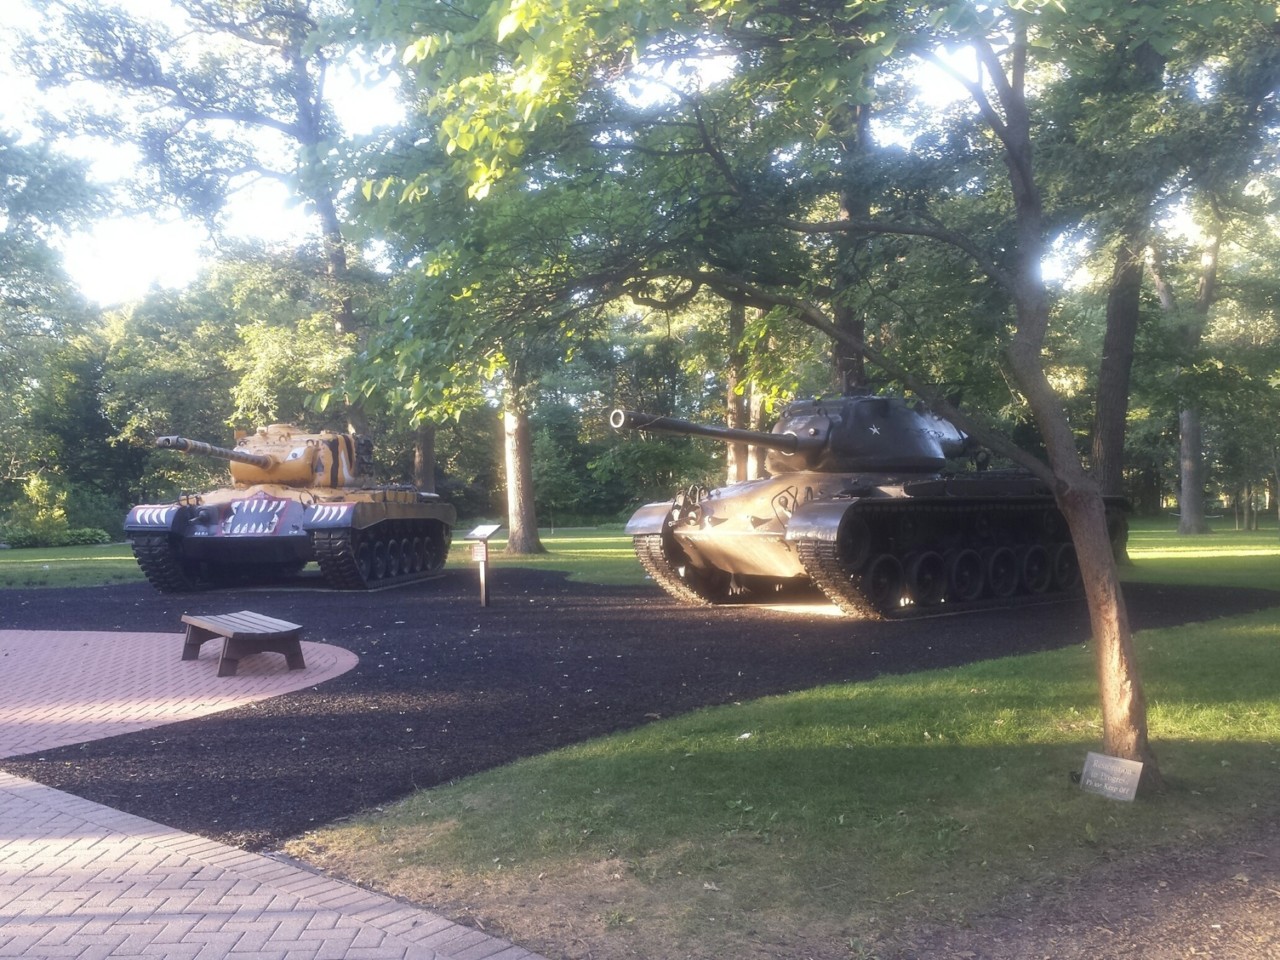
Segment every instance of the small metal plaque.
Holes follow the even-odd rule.
[[[1134,801],[1143,766],[1140,762],[1089,752],[1081,776],[1081,786],[1083,790],[1116,800]]]
[[[481,540],[471,544],[471,559],[476,562],[486,562],[488,559],[488,545],[487,541]]]
[[[466,535],[464,539],[471,540],[487,540],[503,527],[501,524],[490,524],[478,526]]]

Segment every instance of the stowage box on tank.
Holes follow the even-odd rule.
[[[947,472],[947,460],[976,454],[977,446],[950,422],[896,397],[853,394],[789,404],[771,433],[715,427],[625,410],[614,410],[609,420],[614,429],[696,435],[766,447],[768,477],[708,490],[696,487],[640,508],[626,525],[642,566],[669,594],[687,603],[711,604],[774,594],[792,585],[813,584],[845,612],[865,617],[895,617],[1042,600],[1079,592],[1080,574],[1067,526],[1047,486],[1024,470],[973,470]],[[1115,550],[1123,550],[1128,530],[1124,501],[1107,498],[1108,531]]]
[[[234,450],[180,437],[157,437],[156,446],[230,461],[231,485],[200,494],[186,494],[174,502],[133,506],[125,521],[125,531],[141,569],[152,584],[164,592],[194,591],[229,583],[277,579],[298,574],[309,561],[316,561],[326,585],[341,589],[363,589],[436,576],[442,571],[450,546],[456,510],[438,496],[410,486],[379,485],[364,478],[373,447],[366,438],[332,432],[306,433],[289,424],[273,424],[239,439]]]

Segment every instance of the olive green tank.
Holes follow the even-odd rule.
[[[854,394],[790,403],[771,433],[732,429],[618,409],[609,418],[614,429],[702,436],[768,448],[765,478],[710,489],[694,487],[638,509],[627,525],[639,560],[654,581],[675,598],[694,605],[773,597],[795,586],[815,586],[845,613],[874,618],[957,612],[989,606],[1042,602],[1080,592],[1080,574],[1067,526],[1047,486],[1026,471],[976,469],[982,451],[954,425],[923,407],[894,397]],[[1128,528],[1124,501],[1107,499],[1108,529],[1115,551],[1123,550]],[[967,461],[968,469],[948,470],[948,461]]]

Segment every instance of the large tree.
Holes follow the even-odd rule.
[[[92,315],[65,273],[55,246],[57,240],[97,212],[100,195],[87,183],[84,166],[57,154],[46,145],[28,143],[14,133],[0,131],[0,373],[6,388],[0,392],[0,441],[5,451],[0,481],[19,485],[49,461],[48,444],[33,432],[29,419],[56,353],[88,327]]]
[[[1043,113],[1034,90],[1096,67],[1078,48],[1100,36],[1143,36],[1161,54],[1188,34],[1210,46],[1227,15],[1270,31],[1275,13],[1251,3],[1203,4],[1185,13],[1152,3],[1086,11],[1049,5],[975,6],[968,3],[815,5],[627,3],[574,7],[501,1],[449,7],[453,21],[399,23],[408,59],[421,64],[449,162],[423,172],[404,193],[437,188],[446,177],[466,178],[469,196],[481,199],[533,170],[556,171],[543,182],[563,191],[581,173],[582,129],[601,160],[590,166],[593,184],[626,171],[628,187],[657,202],[642,231],[613,230],[612,244],[592,244],[580,235],[575,284],[566,284],[562,302],[584,302],[584,291],[678,302],[707,287],[726,299],[796,318],[882,368],[988,444],[1049,482],[1072,531],[1082,568],[1097,650],[1106,752],[1145,761],[1153,782],[1159,779],[1147,739],[1145,706],[1099,486],[1082,461],[1064,403],[1048,375],[1053,299],[1041,273],[1054,231],[1063,226],[1046,208],[1046,192],[1036,150]],[[946,403],[932,382],[899,365],[874,335],[840,319],[847,306],[853,242],[890,236],[943,245],[958,254],[952,264],[1008,307],[1003,320],[988,325],[1012,381],[1037,426],[1047,459],[1037,459]],[[860,139],[860,103],[927,109],[901,82],[911,64],[928,64],[952,76],[967,98],[953,117],[952,151],[888,163]],[[693,64],[714,54],[734,58],[722,93],[680,89],[659,109],[636,107],[619,95],[621,77],[647,75],[651,88],[666,76],[658,64]],[[556,166],[564,141],[575,143],[574,165]],[[370,16],[395,21],[397,10],[366,4]],[[974,184],[985,187],[987,203],[973,203]],[[894,121],[910,126],[912,114],[899,108]]]
[[[42,84],[84,93],[81,108],[49,125],[57,132],[101,138],[129,145],[138,151],[145,176],[133,185],[136,203],[174,203],[216,227],[226,212],[230,196],[264,178],[284,183],[315,217],[328,275],[338,286],[348,281],[352,256],[343,206],[349,184],[343,165],[356,152],[337,121],[327,88],[334,69],[347,52],[339,18],[347,7],[336,0],[170,0],[170,8],[145,18],[100,0],[49,0],[40,29],[25,40],[25,60]],[[337,299],[330,319],[340,335],[362,335],[365,321],[351,296]],[[367,421],[358,403],[352,402],[349,413],[352,428],[367,433]]]

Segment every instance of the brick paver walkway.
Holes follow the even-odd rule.
[[[286,960],[542,960],[533,953],[431,913],[267,856],[251,853],[120,812],[0,771],[0,957],[36,960],[161,957],[170,960],[210,960],[223,957]],[[182,634],[0,632],[0,758],[140,729],[225,709],[322,682],[350,669],[357,659],[342,648],[303,641],[307,669],[290,672],[279,654],[263,654],[243,659],[237,676],[218,679],[215,644],[197,661],[181,662]]]
[[[184,634],[67,632],[0,630],[0,757],[21,755],[45,749],[131,732],[208,714],[322,683],[351,669],[358,661],[353,653],[333,645],[301,642],[307,668],[290,672],[281,654],[263,653],[242,659],[236,677],[217,677],[220,642],[206,644],[198,661],[181,661]]]

